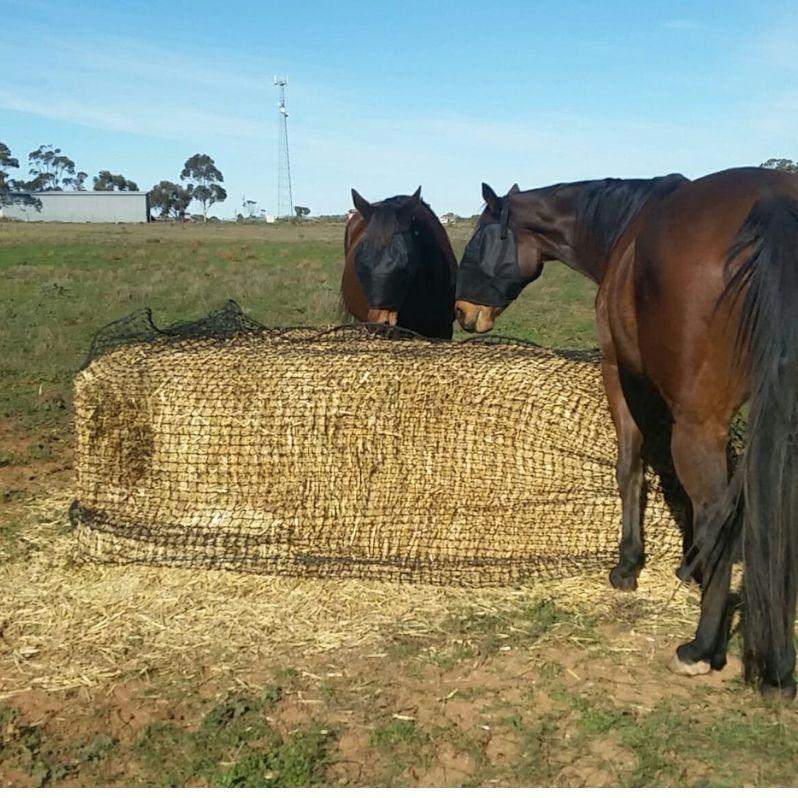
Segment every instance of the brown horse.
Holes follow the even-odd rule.
[[[798,177],[769,170],[740,167],[691,182],[677,175],[649,180],[605,180],[563,184],[499,197],[483,183],[486,207],[462,261],[458,278],[456,313],[463,328],[485,333],[522,288],[540,275],[545,261],[560,259],[598,284],[596,308],[604,383],[619,442],[617,474],[624,509],[619,561],[609,576],[614,587],[633,590],[644,557],[641,533],[642,434],[630,406],[631,384],[639,380],[657,390],[672,416],[671,451],[676,472],[693,505],[693,563],[683,565],[682,574],[700,565],[702,590],[701,617],[694,640],[679,647],[670,667],[677,672],[694,676],[725,665],[731,564],[741,534],[745,574],[744,652],[747,678],[757,681],[764,692],[790,698],[795,695],[793,634],[798,573],[798,221]],[[726,451],[730,424],[741,405],[750,398],[746,452],[732,480],[728,481]]]
[[[342,304],[347,311],[358,320],[399,326],[428,337],[451,339],[454,319],[454,291],[457,263],[446,232],[437,217],[421,198],[421,187],[412,195],[392,197],[372,205],[352,188],[352,196],[357,211],[347,220],[344,243],[345,261],[341,287]]]

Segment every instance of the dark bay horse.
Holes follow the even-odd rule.
[[[619,442],[617,474],[624,511],[619,561],[609,576],[614,587],[633,590],[643,559],[641,531],[642,434],[630,408],[629,380],[645,382],[660,394],[672,418],[671,453],[678,478],[693,504],[693,565],[701,567],[702,611],[694,640],[679,647],[670,667],[685,676],[702,674],[725,665],[731,566],[740,534],[744,561],[744,655],[746,676],[768,694],[788,698],[795,696],[793,639],[798,568],[798,176],[752,167],[719,172],[692,182],[678,175],[648,180],[600,180],[556,185],[499,197],[483,183],[486,207],[462,260],[458,276],[456,313],[463,328],[485,333],[522,288],[540,276],[545,261],[559,259],[598,284],[596,308],[604,384]],[[730,482],[725,451],[733,416],[750,399],[746,451]]]
[[[352,188],[352,196],[357,212],[348,220],[345,231],[345,262],[341,287],[342,305],[357,320],[397,325],[431,338],[451,339],[454,319],[454,292],[457,264],[448,236],[436,215],[422,199],[420,186],[413,195],[393,197],[371,204]]]

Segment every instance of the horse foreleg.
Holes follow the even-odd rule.
[[[695,560],[702,569],[702,590],[700,619],[694,640],[679,647],[671,663],[672,671],[685,675],[699,675],[725,666],[729,627],[728,601],[734,548],[732,540],[724,543],[719,555],[711,559],[703,556],[713,550],[724,530],[724,506],[727,484],[726,435],[720,434],[704,425],[684,423],[677,420],[673,423],[672,452],[677,474],[693,505],[693,547],[696,551]]]
[[[637,586],[637,576],[643,564],[644,553],[641,532],[641,496],[643,481],[643,466],[641,454],[643,436],[632,415],[623,392],[618,365],[605,360],[602,365],[603,381],[618,440],[618,457],[616,467],[616,475],[622,503],[622,527],[618,564],[611,569],[609,578],[613,587],[623,590],[634,590]]]

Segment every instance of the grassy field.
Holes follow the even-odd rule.
[[[5,331],[0,364],[0,414],[31,430],[63,431],[66,427],[72,376],[79,365],[97,328],[142,307],[151,307],[158,324],[200,317],[232,298],[257,319],[267,325],[336,324],[343,245],[343,224],[273,225],[31,225],[7,223],[0,226],[0,272],[4,280],[0,300]],[[500,331],[549,345],[594,346],[591,285],[558,264],[548,268],[536,291],[525,295],[503,318]],[[452,236],[458,256],[470,232],[467,226],[455,227]]]
[[[793,711],[767,708],[741,680],[736,636],[727,670],[690,682],[671,675],[665,666],[674,646],[692,633],[697,615],[697,594],[676,584],[669,569],[644,577],[637,595],[617,594],[598,581],[500,591],[392,589],[390,602],[408,607],[388,613],[374,584],[358,600],[356,587],[325,586],[331,618],[311,618],[309,643],[231,648],[250,622],[243,617],[216,648],[182,642],[173,662],[145,660],[148,628],[168,637],[181,622],[179,614],[143,618],[142,635],[128,642],[123,656],[114,648],[91,653],[108,658],[107,675],[60,684],[46,678],[51,664],[43,648],[19,648],[0,604],[0,655],[10,669],[0,685],[0,785],[201,785],[240,786],[373,785],[725,786],[798,784],[798,724]],[[153,309],[157,324],[198,317],[234,298],[253,317],[268,325],[336,324],[343,225],[29,225],[0,223],[3,331],[0,372],[0,573],[7,588],[32,558],[92,587],[124,583],[123,569],[87,570],[52,551],[69,552],[69,530],[64,516],[71,490],[70,383],[97,327],[145,306]],[[496,332],[561,347],[595,347],[592,285],[556,263],[500,318]],[[336,621],[336,611],[364,630],[321,640]],[[464,225],[450,231],[458,256],[470,232]],[[63,616],[80,611],[79,600],[64,589]],[[168,593],[168,578],[148,575],[146,584]],[[94,630],[75,645],[94,646]]]

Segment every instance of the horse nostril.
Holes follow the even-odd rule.
[[[464,313],[461,311],[458,316],[458,320],[461,326],[464,330],[469,332],[473,332],[475,328],[475,320],[467,320]]]

